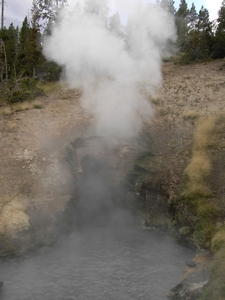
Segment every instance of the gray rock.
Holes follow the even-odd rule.
[[[196,263],[195,262],[191,260],[187,260],[186,263],[187,266],[192,267],[196,267]]]
[[[169,291],[168,296],[169,297],[173,300],[196,300],[201,296],[203,292],[203,288],[208,282],[207,280],[199,283],[187,283],[184,281],[178,284],[173,288]]]

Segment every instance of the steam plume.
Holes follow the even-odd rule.
[[[143,5],[137,0],[109,1],[107,6],[106,0],[86,0],[80,4],[68,9],[61,14],[60,19],[49,37],[44,41],[44,52],[47,58],[55,61],[65,68],[65,77],[71,88],[83,88],[82,105],[87,111],[94,114],[96,121],[96,129],[98,134],[122,137],[128,137],[137,134],[141,127],[143,118],[151,119],[152,109],[144,91],[153,96],[157,88],[162,82],[161,67],[162,58],[166,51],[168,41],[175,39],[175,27],[173,17],[169,12],[151,4]],[[119,13],[112,15],[112,11]],[[108,9],[111,8],[111,17]],[[118,20],[120,15],[122,21]]]

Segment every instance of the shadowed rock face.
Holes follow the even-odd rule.
[[[79,180],[79,202],[76,208],[75,217],[75,221],[78,227],[102,225],[110,223],[113,216],[116,211],[120,209],[126,205],[123,198],[123,190],[118,185],[115,181],[116,175],[116,170],[104,157],[96,156],[86,156],[82,161],[82,166],[83,172]]]
[[[126,175],[128,171],[132,169],[134,161],[141,154],[143,155],[144,151],[146,151],[142,145],[138,144],[137,140],[112,139],[108,139],[103,137],[93,136],[78,138],[71,142],[71,145],[73,149],[75,163],[74,164],[76,170],[79,174],[83,173],[83,168],[91,168],[91,164],[93,164],[93,166],[99,162],[99,165],[94,168],[99,169],[108,168],[107,174],[114,172],[111,178],[111,183],[116,184],[120,183]],[[148,152],[152,151],[149,144],[149,146]],[[87,163],[91,161],[92,159],[92,163]]]
[[[131,141],[114,140],[114,141],[98,137],[88,137],[82,139],[80,138],[71,143],[74,150],[74,159],[77,163],[71,163],[76,166],[79,178],[78,182],[79,192],[79,202],[76,208],[75,217],[76,224],[81,227],[95,224],[99,225],[103,223],[110,223],[116,210],[127,209],[126,202],[125,192],[120,183],[124,179],[127,174],[133,167],[134,160],[140,155],[140,149],[133,146]]]

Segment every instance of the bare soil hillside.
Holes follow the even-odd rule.
[[[207,140],[202,142],[206,147],[212,163],[211,184],[213,185],[213,189],[218,191],[223,203],[223,187],[224,177],[223,173],[224,167],[224,147],[225,135],[224,126],[225,104],[225,60],[219,60],[205,63],[182,66],[171,63],[164,64],[163,71],[164,79],[162,88],[159,91],[158,97],[152,100],[155,111],[155,116],[149,130],[151,133],[162,163],[161,167],[160,178],[161,184],[163,184],[168,195],[172,199],[177,196],[177,190],[180,186],[184,174],[184,170],[191,159],[197,138],[201,142],[204,138]],[[198,125],[203,119],[205,123],[199,136],[195,138],[195,133]],[[212,134],[209,136],[205,136],[208,129]],[[161,176],[165,177],[162,180]]]
[[[20,243],[17,241],[22,238],[23,241],[19,247],[18,252],[18,256],[28,249],[26,248],[31,248],[33,242],[49,245],[55,240],[57,233],[53,225],[58,221],[56,216],[64,211],[71,196],[73,185],[73,179],[66,165],[65,156],[65,148],[69,143],[71,137],[82,130],[87,124],[87,118],[79,105],[79,96],[76,92],[70,91],[61,93],[58,89],[47,97],[40,98],[33,106],[22,104],[13,108],[5,107],[1,108],[0,129],[0,146],[1,150],[0,165],[0,184],[1,188],[0,195],[0,252],[7,257]],[[34,228],[38,229],[34,232]]]
[[[53,242],[58,233],[56,227],[52,226],[58,222],[58,215],[64,211],[70,199],[73,188],[73,178],[65,162],[65,149],[73,138],[87,128],[90,123],[91,117],[84,112],[79,103],[79,93],[72,91],[64,91],[57,89],[45,97],[38,99],[39,105],[17,108],[1,107],[0,116],[0,147],[1,151],[0,168],[0,253],[7,256],[18,247],[18,255],[23,253],[34,243],[47,246]],[[221,60],[207,63],[184,66],[180,66],[169,62],[164,64],[163,69],[164,82],[158,94],[157,98],[151,99],[155,113],[150,125],[146,124],[145,128],[150,134],[154,142],[157,154],[154,180],[153,184],[161,187],[171,200],[175,198],[181,183],[184,170],[191,158],[193,145],[193,134],[200,116],[209,117],[210,115],[225,114],[225,61]],[[212,176],[212,184],[219,192],[221,202],[225,206],[224,193],[224,179],[223,170],[225,166],[224,148],[225,144],[225,130],[218,120],[219,147],[214,148],[213,163],[215,167]],[[40,227],[40,217],[42,221]]]

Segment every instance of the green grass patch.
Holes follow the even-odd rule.
[[[215,253],[214,256],[214,261],[210,280],[209,284],[205,287],[203,296],[198,300],[224,300],[225,298],[225,249],[224,245],[222,246],[220,250]]]

